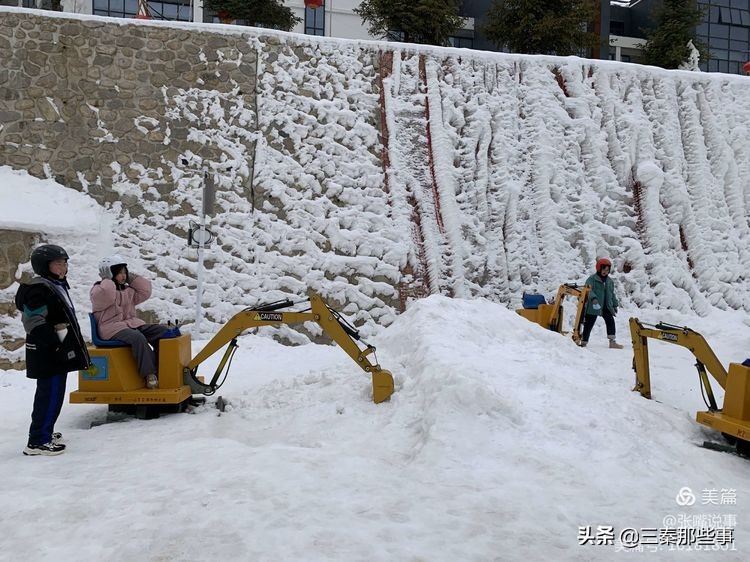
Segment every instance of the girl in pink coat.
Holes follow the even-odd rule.
[[[90,292],[93,312],[97,322],[98,334],[102,339],[111,339],[120,340],[130,345],[140,374],[144,378],[146,387],[152,389],[158,386],[156,353],[153,349],[158,349],[158,341],[170,328],[157,324],[147,324],[136,316],[136,305],[143,303],[151,296],[152,288],[149,280],[129,272],[125,260],[116,254],[102,259],[99,265],[99,272],[102,280],[94,284]]]

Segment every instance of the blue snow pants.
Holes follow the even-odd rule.
[[[50,442],[55,424],[59,416],[64,400],[68,373],[63,373],[47,378],[37,378],[37,386],[34,400],[28,445],[42,445]]]

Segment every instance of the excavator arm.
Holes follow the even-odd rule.
[[[189,363],[184,371],[184,382],[190,386],[193,392],[208,395],[213,394],[221,384],[219,380],[222,374],[228,371],[233,356],[238,346],[236,338],[249,329],[264,326],[276,326],[280,324],[296,324],[310,321],[315,322],[366,372],[372,374],[373,400],[377,404],[388,399],[394,391],[394,384],[392,375],[389,371],[382,369],[375,359],[375,347],[362,341],[363,349],[357,342],[361,340],[356,329],[347,322],[338,312],[330,308],[317,293],[309,292],[307,300],[301,302],[309,302],[310,307],[304,311],[284,310],[299,303],[285,300],[246,309],[234,315]],[[203,362],[225,346],[227,347],[212,379],[207,385],[197,378],[197,369]],[[371,354],[375,362],[370,361]]]
[[[706,390],[708,410],[696,413],[696,420],[700,423],[722,433],[729,442],[735,444],[737,452],[741,455],[750,457],[750,367],[737,363],[730,363],[728,372],[722,365],[702,335],[688,328],[662,323],[651,325],[642,323],[636,318],[630,318],[630,327],[634,353],[633,366],[637,380],[634,389],[646,398],[651,398],[651,394],[648,349],[648,337],[685,347],[694,354],[702,388]],[[722,409],[718,407],[709,383],[709,372],[725,391]],[[712,449],[721,447],[706,441],[703,445]]]
[[[586,286],[579,286],[571,283],[567,283],[559,286],[554,302],[550,304],[544,303],[539,304],[534,308],[523,308],[516,311],[521,316],[550,330],[567,335],[563,331],[563,301],[566,296],[574,297],[578,301],[575,319],[573,323],[573,331],[572,338],[578,345],[581,340],[580,328],[590,288]]]
[[[703,386],[707,391],[710,410],[718,410],[707,374],[710,373],[723,389],[727,389],[727,372],[711,348],[702,335],[686,327],[681,327],[663,323],[652,325],[642,323],[636,318],[630,318],[630,327],[634,353],[633,367],[636,375],[636,383],[634,389],[641,393],[645,398],[651,398],[650,375],[648,353],[648,338],[652,338],[684,347],[693,353],[696,359],[696,366]]]
[[[590,287],[566,283],[560,286],[557,293],[550,316],[550,330],[562,332],[562,302],[567,295],[577,299],[576,315],[573,324],[573,331],[572,338],[575,343],[579,344],[581,340],[580,328],[582,321],[588,295],[590,291]]]

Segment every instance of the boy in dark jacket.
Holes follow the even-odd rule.
[[[622,345],[616,342],[616,328],[614,319],[619,305],[614,289],[614,283],[609,276],[611,269],[611,261],[605,257],[596,261],[596,274],[592,275],[586,280],[585,285],[591,288],[586,307],[582,337],[580,345],[584,347],[588,344],[589,336],[598,317],[602,315],[605,321],[610,348],[617,349],[623,349]]]
[[[26,335],[26,351],[27,377],[37,380],[28,444],[23,451],[23,455],[57,455],[64,452],[66,446],[61,443],[62,435],[53,431],[65,396],[67,372],[89,368],[90,359],[77,321],[73,304],[68,292],[69,286],[66,279],[68,255],[60,246],[46,244],[34,249],[31,255],[32,268],[37,275],[28,284],[21,284],[15,298],[16,307],[22,312],[22,319]]]

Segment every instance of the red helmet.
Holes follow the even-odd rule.
[[[612,264],[610,260],[606,258],[599,258],[596,263],[596,273],[600,272],[602,268],[606,266],[610,268],[611,269]]]

